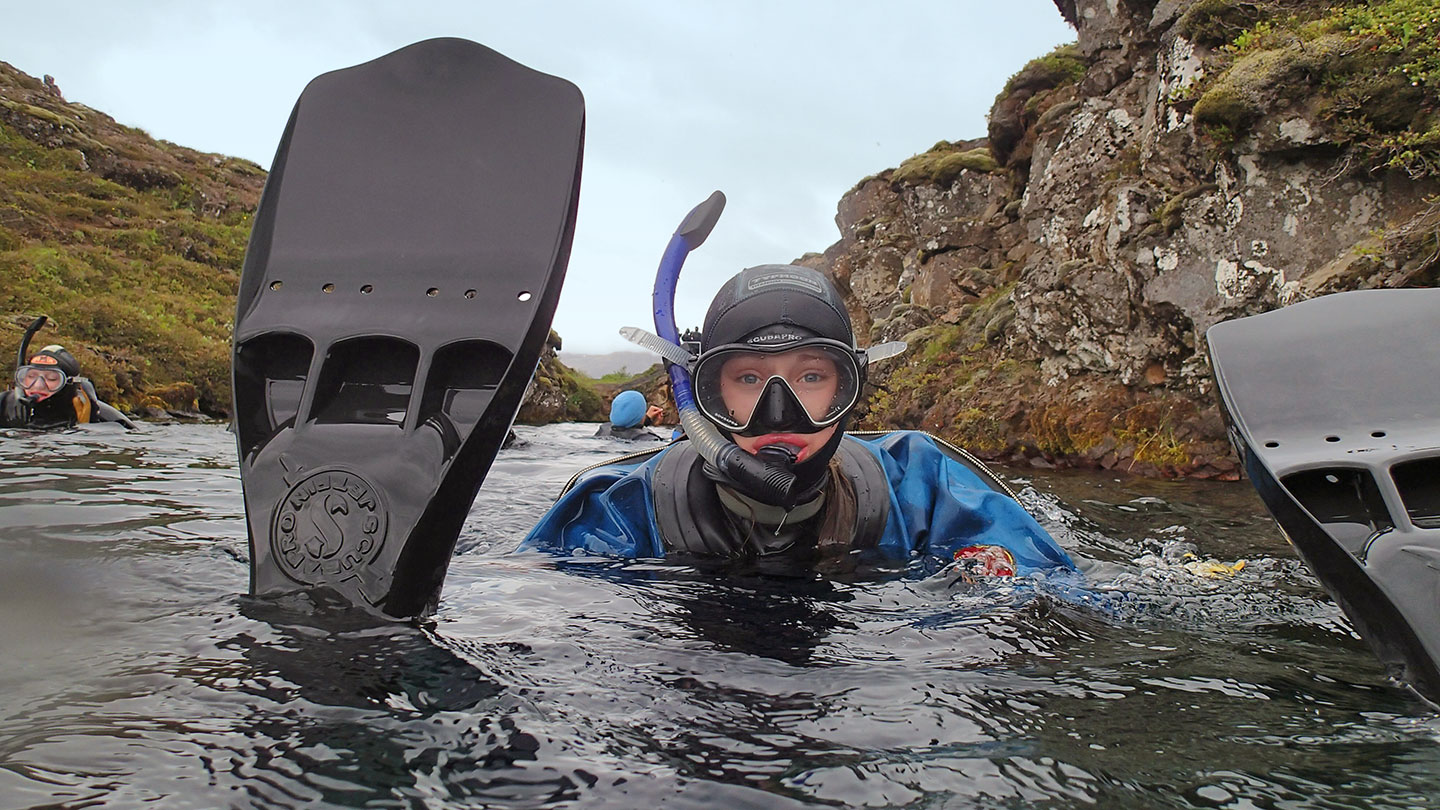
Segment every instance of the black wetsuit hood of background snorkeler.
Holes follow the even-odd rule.
[[[854,349],[855,341],[851,320],[834,285],[821,272],[801,266],[772,264],[746,268],[721,286],[707,312],[701,334],[701,353],[727,345],[745,344],[768,348],[782,347],[818,338],[836,340]],[[788,389],[777,382],[767,387],[756,406],[755,416],[746,430],[733,432],[728,426],[717,424],[722,434],[732,442],[735,435],[759,435],[779,432],[802,433],[815,432],[799,403]],[[804,504],[824,487],[829,463],[842,442],[851,405],[835,423],[836,430],[825,444],[805,460],[795,463],[780,447],[763,447],[758,455],[767,462],[787,467],[797,478],[791,501]],[[706,473],[745,494],[764,502],[766,497],[722,476],[711,467]],[[859,384],[864,385],[865,362],[858,362]]]
[[[67,349],[57,344],[51,344],[37,351],[33,352],[27,360],[27,364],[48,366],[59,369],[66,375],[66,384],[46,399],[56,399],[62,395],[68,395],[73,394],[74,382],[80,375],[80,368],[78,360]]]

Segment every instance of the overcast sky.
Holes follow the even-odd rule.
[[[1030,60],[1075,37],[1050,0],[909,0],[828,2],[632,0],[545,2],[323,0],[276,2],[61,0],[9,4],[0,27],[0,59],[34,76],[53,75],[65,96],[174,144],[251,159],[268,169],[291,108],[307,81],[324,72],[361,63],[421,39],[449,35],[478,41],[530,67],[575,82],[586,97],[587,137],[579,218],[567,280],[555,323],[568,352],[600,352],[630,348],[615,332],[624,325],[650,326],[649,294],[656,266],[671,233],[689,209],[719,188],[728,195],[727,209],[709,240],[687,262],[676,301],[680,326],[698,325],[718,284],[746,265],[788,261],[827,247],[840,237],[833,220],[839,198],[856,183],[942,141],[984,136],[985,115],[1005,80]]]

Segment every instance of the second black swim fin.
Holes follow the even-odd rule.
[[[1233,441],[1255,488],[1304,561],[1397,678],[1433,702],[1440,703],[1440,350],[1440,289],[1391,289],[1348,292],[1314,299],[1260,315],[1217,324],[1207,332],[1212,365]]]

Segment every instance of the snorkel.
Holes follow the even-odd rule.
[[[29,346],[33,337],[48,321],[48,317],[44,315],[40,315],[31,323],[24,333],[18,349],[16,366],[17,368],[26,364],[28,357]]]
[[[725,477],[767,501],[788,509],[795,505],[797,477],[791,470],[794,458],[778,458],[773,453],[768,460],[749,453],[724,438],[716,427],[700,413],[693,395],[689,366],[693,359],[681,346],[674,313],[674,295],[681,268],[689,253],[703,244],[723,211],[725,200],[723,193],[716,191],[705,201],[690,211],[672,236],[658,268],[652,295],[654,322],[658,337],[632,327],[620,329],[621,335],[664,357],[682,427],[702,458]]]
[[[29,349],[32,338],[48,321],[48,316],[40,315],[28,326],[23,335],[18,348],[16,365],[17,373],[21,367],[26,365],[29,357]],[[17,382],[15,390],[17,395],[23,397],[29,402],[30,398]]]

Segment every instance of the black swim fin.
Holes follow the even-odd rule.
[[[1388,289],[1333,294],[1256,316],[1216,324],[1207,333],[1211,361],[1232,439],[1257,492],[1306,563],[1394,675],[1432,702],[1440,703],[1440,348],[1440,289]]]
[[[422,614],[435,606],[462,523],[523,399],[547,336],[564,279],[577,211],[584,130],[584,99],[572,83],[525,67],[481,45],[458,39],[434,39],[313,80],[301,94],[286,128],[256,216],[239,289],[233,360],[235,424],[251,546],[251,591],[258,595],[324,587],[397,618]]]

